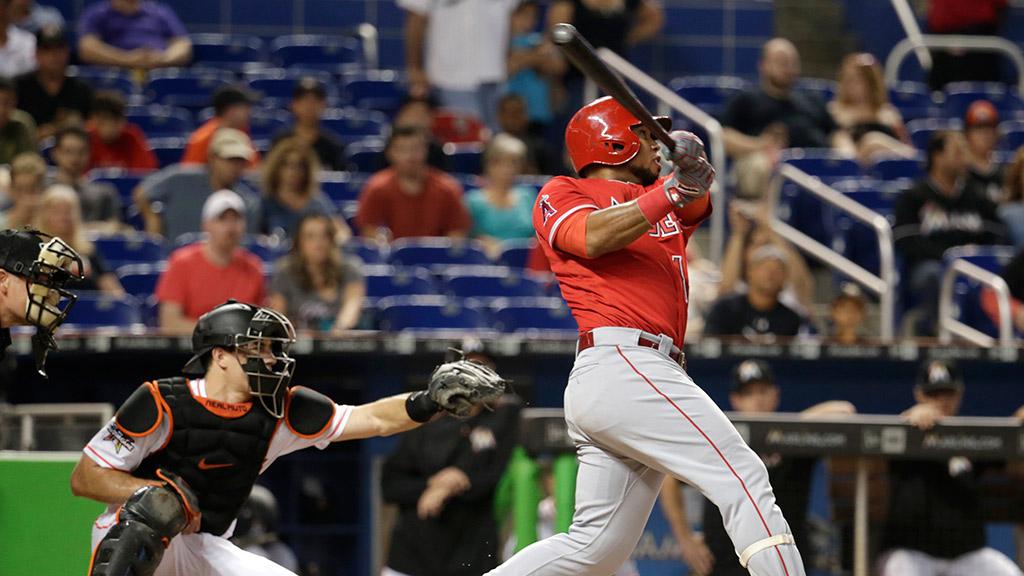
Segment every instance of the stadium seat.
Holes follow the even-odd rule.
[[[263,41],[258,36],[230,34],[206,34],[190,34],[193,48],[193,65],[237,70],[244,68],[246,64],[260,63],[265,60]]]
[[[387,331],[454,329],[461,330],[484,330],[489,328],[487,318],[483,311],[468,302],[461,302],[442,296],[418,295],[420,296],[395,296],[381,299],[378,303],[380,329]]]
[[[435,112],[431,127],[431,131],[436,139],[442,143],[465,144],[472,143],[481,144],[487,141],[489,135],[489,131],[485,124],[477,117],[471,114],[459,111],[442,109]]]
[[[981,307],[981,300],[982,285],[972,279],[961,276],[954,281],[953,292],[954,316],[964,323],[992,336],[998,336],[998,330],[996,325]],[[1013,246],[962,246],[947,250],[942,257],[947,266],[957,259],[965,260],[998,275],[1017,252]]]
[[[1001,135],[1000,145],[1003,150],[1012,153],[1024,145],[1024,120],[1013,120],[1000,123],[999,128]]]
[[[889,181],[903,178],[918,179],[924,175],[924,158],[922,156],[916,159],[896,158],[884,158],[875,162],[868,171],[871,176],[880,180]]]
[[[377,244],[373,242],[360,237],[352,237],[346,244],[344,249],[347,254],[354,254],[367,265],[384,264],[387,260],[386,256],[380,249]]]
[[[502,243],[502,249],[498,259],[499,264],[513,268],[517,268],[521,269],[526,267],[530,253],[537,244],[536,238],[527,238],[529,239],[507,240]]]
[[[187,142],[185,138],[179,137],[168,137],[166,138],[155,138],[149,139],[149,143],[152,150],[159,162],[161,168],[180,162]]]
[[[394,113],[408,94],[402,75],[394,70],[375,70],[361,73],[342,75],[342,100],[345,104],[359,108],[377,110],[389,114]]]
[[[479,143],[470,143],[460,144],[448,143],[443,145],[443,151],[447,159],[449,170],[451,172],[478,175],[482,173],[482,161],[483,145]]]
[[[321,126],[339,136],[345,141],[371,137],[381,138],[385,136],[389,125],[388,118],[382,112],[354,109],[356,108],[333,108],[325,111],[321,119]]]
[[[223,72],[219,73],[208,69],[195,71],[184,69],[164,69],[151,72],[144,92],[152,102],[172,106],[181,106],[194,111],[210,105],[213,93],[219,88],[229,84]]]
[[[319,179],[321,189],[328,198],[334,203],[354,201],[357,200],[360,192],[360,187],[354,184],[349,172],[335,171],[322,171]]]
[[[166,269],[166,262],[148,263],[130,264],[118,267],[116,273],[121,284],[127,293],[137,298],[141,301],[144,301],[154,294],[160,276]]]
[[[861,175],[861,169],[855,160],[838,154],[830,149],[796,148],[782,150],[779,161],[787,163],[811,175],[819,178],[826,182],[841,178],[855,177]]]
[[[438,266],[465,265],[488,265],[492,263],[484,252],[480,243],[473,240],[455,240],[447,238],[402,238],[393,242],[391,247],[390,262],[395,265],[410,266],[425,266],[429,267]]]
[[[148,138],[178,137],[187,138],[196,127],[191,112],[184,108],[159,105],[134,106],[126,108],[126,119],[130,122],[138,125]]]
[[[63,326],[65,329],[70,328],[86,329],[110,327],[115,328],[133,328],[142,326],[141,306],[139,301],[132,296],[128,295],[118,297],[94,292],[80,292],[77,300]]]
[[[805,78],[798,79],[795,85],[795,89],[812,95],[818,99],[823,104],[832,100],[837,89],[837,84],[835,81],[818,78]]]
[[[116,91],[122,94],[126,99],[137,92],[137,88],[129,72],[118,68],[97,66],[69,66],[66,72],[68,76],[75,77],[88,83],[96,90]]]
[[[320,35],[298,34],[277,37],[271,42],[270,57],[275,64],[285,68],[296,66],[319,69],[334,73],[363,65],[361,46],[355,38],[332,35]]]
[[[851,217],[846,212],[836,211],[832,246],[834,250],[860,265],[873,274],[878,274],[880,269],[880,258],[876,233],[873,228]],[[844,193],[847,197],[880,214],[892,222],[894,205],[898,194],[886,189],[883,182],[868,180],[836,183],[836,188]]]
[[[110,267],[115,268],[125,264],[136,263],[150,263],[162,260],[166,257],[166,251],[163,241],[160,237],[141,233],[114,233],[110,234],[95,234],[90,238]]]
[[[945,97],[943,108],[943,114],[951,118],[962,119],[965,115],[968,108],[974,101],[983,99],[988,100],[996,107],[1002,120],[1020,119],[1020,115],[1024,110],[1021,99],[1004,84],[992,82],[954,82],[946,85],[944,89]]]
[[[368,138],[351,143],[346,146],[346,154],[350,163],[359,171],[368,173],[377,171],[381,161],[381,156],[385,144],[383,140],[378,138]]]
[[[729,76],[690,76],[672,79],[669,83],[669,88],[691,103],[713,116],[719,117],[728,103],[746,89],[747,83],[740,78]]]
[[[519,271],[502,266],[447,266],[442,273],[445,292],[454,297],[487,299],[500,298],[539,297],[545,295],[544,286],[541,282],[525,276]]]
[[[362,267],[363,275],[366,282],[366,297],[375,301],[381,298],[395,296],[426,295],[435,295],[439,293],[431,276],[426,269],[415,267],[396,267],[389,265],[375,264],[369,264]]]
[[[133,171],[120,168],[98,168],[91,170],[88,174],[88,180],[94,182],[102,182],[111,184],[117,189],[119,197],[121,201],[122,207],[126,208],[133,203],[132,194],[134,190],[143,179],[153,173],[149,171]]]
[[[292,98],[295,85],[300,78],[307,76],[312,76],[318,79],[326,90],[328,102],[335,101],[337,97],[332,76],[328,71],[295,68],[291,69],[271,68],[248,71],[245,74],[247,88],[259,97],[262,105],[269,108],[287,108]]]
[[[254,107],[250,121],[250,134],[253,141],[270,140],[279,132],[291,125],[293,121],[290,114],[282,110],[276,110],[263,108],[255,109]]]
[[[932,116],[938,113],[932,97],[931,91],[926,84],[918,82],[902,81],[889,88],[888,92],[891,104],[897,108],[905,121]]]
[[[509,333],[520,332],[557,331],[574,332],[578,331],[578,326],[570,311],[561,298],[518,298],[501,301],[496,303],[492,310],[495,328],[502,332]]]
[[[925,118],[907,122],[906,127],[913,145],[920,150],[925,150],[932,134],[941,130],[958,130],[962,129],[962,121],[956,118],[952,119],[940,118]]]

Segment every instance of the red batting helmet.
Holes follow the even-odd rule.
[[[630,161],[639,151],[641,144],[640,138],[632,129],[642,123],[612,97],[602,97],[582,107],[571,119],[566,129],[566,145],[574,168],[578,174],[590,164],[611,165],[619,165]],[[667,117],[654,118],[667,130],[671,130],[671,119]]]

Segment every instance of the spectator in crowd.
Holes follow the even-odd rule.
[[[476,576],[496,567],[498,563],[499,539],[493,504],[496,487],[504,472],[516,440],[521,403],[515,396],[507,395],[499,399],[490,411],[477,406],[468,419],[442,418],[403,435],[384,463],[381,488],[384,501],[398,505],[399,516],[393,530],[383,576]],[[493,361],[481,355],[469,355],[474,361],[493,366]]]
[[[828,103],[828,110],[836,125],[845,131],[850,138],[841,141],[853,143],[853,147],[843,151],[855,157],[864,165],[869,165],[880,157],[894,157],[915,158],[916,151],[910,143],[901,114],[889,101],[888,90],[883,80],[881,67],[872,54],[857,53],[845,56],[839,72],[838,89],[834,100]]]
[[[794,310],[779,300],[786,284],[789,265],[786,253],[774,245],[768,244],[759,247],[747,256],[746,267],[747,292],[722,296],[716,302],[706,318],[705,336],[742,336],[753,342],[772,342],[778,337],[794,337],[808,330],[804,318]]]
[[[35,39],[34,35],[19,28],[15,25],[12,7],[14,0],[0,0],[0,77],[11,78],[35,69]]]
[[[347,162],[343,145],[337,135],[321,127],[321,119],[327,106],[327,92],[323,84],[316,77],[306,76],[299,79],[294,89],[290,109],[295,119],[295,123],[293,127],[274,136],[272,149],[276,147],[283,139],[296,138],[315,151],[321,165],[325,170],[342,171],[347,169]]]
[[[498,109],[498,123],[501,131],[522,140],[527,145],[527,154],[523,169],[523,173],[532,174],[561,175],[566,173],[563,163],[560,159],[556,150],[552,149],[547,143],[543,126],[530,122],[526,101],[520,94],[508,93],[499,98]]]
[[[1004,186],[997,210],[1000,217],[1007,228],[1009,238],[1018,249],[1024,248],[1024,145],[1015,152],[1011,162],[1006,170],[1004,181]]]
[[[173,166],[162,170],[144,180],[134,193],[135,202],[144,219],[146,232],[160,234],[172,240],[184,234],[199,231],[202,223],[202,205],[215,190],[226,189],[233,190],[244,198],[248,208],[247,217],[254,222],[259,217],[259,197],[242,179],[243,173],[255,154],[249,139],[244,132],[224,127],[215,134],[209,148],[209,161],[206,166]]]
[[[866,301],[860,288],[855,284],[845,282],[831,304],[830,309],[831,330],[829,339],[832,343],[850,346],[864,343],[865,339],[862,331],[865,318]]]
[[[90,160],[89,135],[80,127],[67,127],[59,130],[56,134],[51,157],[56,166],[53,182],[70,186],[79,194],[83,218],[89,230],[104,231],[117,230],[121,225],[122,205],[116,189],[108,183],[90,181],[86,175]]]
[[[719,296],[723,296],[739,292],[744,292],[747,288],[745,281],[746,271],[745,267],[750,255],[759,248],[766,245],[774,246],[786,255],[789,271],[787,276],[788,280],[780,299],[790,307],[804,312],[812,310],[815,286],[813,277],[805,260],[797,250],[773,231],[766,218],[767,214],[764,207],[739,200],[732,200],[728,208],[730,233],[721,265],[721,281],[718,287]]]
[[[125,103],[120,93],[112,91],[101,91],[96,94],[93,102],[91,116],[87,126],[90,142],[90,168],[122,168],[132,170],[153,170],[159,167],[158,161],[139,126],[128,122],[125,115]]]
[[[270,153],[263,167],[263,198],[261,204],[261,216],[258,228],[261,233],[289,237],[295,233],[297,224],[302,217],[308,214],[321,214],[331,217],[335,216],[336,211],[332,203],[320,190],[318,178],[320,167],[316,153],[304,142],[295,137],[281,141]],[[345,225],[345,241],[351,233]]]
[[[428,139],[420,129],[407,127],[393,129],[384,151],[391,167],[376,173],[368,180],[360,194],[356,221],[361,235],[385,243],[398,238],[432,236],[465,237],[472,226],[471,218],[462,201],[462,187],[453,177],[427,165]]]
[[[79,57],[84,63],[141,70],[188,65],[192,56],[192,45],[185,27],[171,8],[165,4],[149,0],[106,0],[87,6],[80,18],[77,31]]]
[[[31,115],[37,127],[37,138],[41,140],[54,135],[59,128],[67,126],[81,126],[88,116],[93,98],[93,91],[90,85],[76,78],[67,76],[67,69],[70,53],[65,33],[59,29],[43,28],[36,35],[35,57],[37,64],[35,71],[21,75],[15,80],[19,108]]]
[[[553,116],[549,80],[553,77],[559,77],[564,73],[567,64],[553,44],[536,30],[540,14],[540,8],[536,0],[521,0],[511,15],[511,41],[507,64],[509,78],[507,86],[508,92],[520,95],[526,103],[530,122],[544,126],[552,122]]]
[[[84,268],[82,281],[72,280],[68,286],[75,290],[98,291],[115,296],[124,295],[124,290],[119,281],[93,243],[86,237],[82,219],[82,212],[78,194],[69,186],[62,184],[54,184],[48,188],[41,198],[34,225],[35,228],[47,234],[62,238],[81,256]]]
[[[501,133],[493,137],[485,149],[483,155],[483,168],[484,184],[482,188],[470,191],[465,198],[473,223],[470,235],[482,241],[492,257],[498,257],[503,240],[531,238],[535,235],[532,220],[533,206],[536,200],[536,190],[527,186],[517,185],[515,180],[519,175],[527,152],[525,144],[516,137]]]
[[[896,249],[903,255],[909,289],[920,296],[923,316],[917,330],[924,334],[934,334],[944,253],[949,248],[971,244],[995,244],[1003,239],[1005,229],[997,214],[996,205],[966,177],[968,155],[965,140],[961,132],[941,131],[932,136],[927,149],[927,176],[897,198],[894,209],[895,222],[893,231]]]
[[[474,114],[493,130],[496,126],[495,113],[497,100],[506,77],[506,57],[509,44],[510,15],[514,7],[514,0],[467,0],[452,3],[434,2],[427,0],[399,0],[398,5],[406,11],[404,34],[407,67],[411,95],[420,98],[427,96],[434,89],[443,108],[468,112]],[[453,35],[451,27],[453,22],[471,23],[461,27],[459,33]]]
[[[837,148],[850,150],[852,146],[844,132],[840,130],[822,102],[809,95],[793,89],[800,74],[800,57],[795,46],[788,39],[774,38],[764,45],[759,64],[760,84],[757,89],[740,94],[728,104],[722,118],[723,134],[726,151],[735,161],[738,183],[737,195],[744,198],[761,198],[780,149],[788,147]]]
[[[999,119],[998,111],[992,103],[986,100],[977,100],[969,106],[964,119],[964,135],[967,143],[968,161],[967,178],[984,191],[992,201],[998,202],[1002,195],[1003,177],[1001,164],[995,155],[1000,137],[998,129]]]
[[[343,254],[338,243],[338,230],[334,220],[325,214],[309,213],[301,217],[295,230],[291,251],[277,263],[276,271],[271,283],[269,304],[290,318],[298,329],[340,333],[355,328],[359,321],[366,292],[365,282],[361,270],[362,263],[357,257]]]
[[[1004,268],[1000,275],[1007,284],[1010,294],[1010,317],[1014,329],[1019,334],[1024,334],[1024,249],[1019,249],[1017,253]],[[991,288],[985,287],[981,294],[981,306],[996,327],[1000,327],[1000,321],[996,294]]]
[[[185,164],[205,164],[209,158],[209,148],[215,134],[222,128],[231,128],[249,134],[253,100],[248,92],[235,86],[227,86],[218,89],[213,96],[212,102],[214,110],[214,116],[197,128],[189,138],[184,151],[181,162]],[[254,151],[249,167],[254,167],[260,162],[259,153]]]
[[[262,260],[240,246],[246,231],[246,204],[242,197],[230,190],[222,189],[210,195],[202,205],[202,224],[207,239],[176,249],[169,257],[167,270],[162,274],[157,284],[155,295],[159,303],[159,320],[161,329],[169,334],[184,335],[191,334],[198,316],[231,299],[262,306],[265,296]]]
[[[51,6],[43,6],[32,0],[10,0],[9,8],[11,15],[11,21],[20,28],[32,34],[36,34],[41,28],[50,27],[61,29],[65,28],[65,19],[58,9]]]
[[[392,129],[411,127],[419,129],[427,136],[429,146],[427,164],[442,171],[448,170],[448,159],[443,151],[443,147],[434,134],[432,129],[436,108],[436,103],[431,97],[417,98],[410,97],[403,102],[395,113],[392,122]],[[376,167],[380,171],[388,166],[388,161],[382,151]]]
[[[9,164],[15,156],[25,152],[32,152],[36,150],[34,125],[30,117],[16,110],[17,102],[16,90],[12,81],[0,76],[0,164]]]
[[[946,574],[974,574],[990,576],[1019,576],[1023,573],[1010,559],[986,545],[985,523],[980,503],[981,478],[986,472],[1004,467],[1004,463],[972,461],[962,456],[954,456],[947,461],[895,459],[889,461],[889,508],[882,536],[882,551],[878,568],[880,576],[940,576]],[[964,390],[962,378],[956,366],[942,360],[931,360],[922,365],[913,394],[916,404],[901,414],[908,423],[922,430],[928,430],[943,420],[958,413]]]
[[[7,193],[7,200],[3,209],[0,213],[0,229],[16,229],[30,225],[34,222],[40,199],[45,187],[46,173],[46,164],[42,157],[34,152],[24,152],[15,157],[11,163],[10,172],[10,183]]]
[[[722,517],[717,508],[707,501],[703,501],[702,534],[694,533],[687,519],[686,501],[681,495],[681,483],[669,476],[663,481],[660,501],[662,510],[679,545],[683,561],[693,573],[703,576],[747,576],[748,572],[737,560],[735,549],[725,530]],[[771,484],[775,490],[776,504],[786,512],[792,534],[804,560],[810,560],[810,533],[807,519],[811,490],[811,480],[818,458],[813,456],[784,456],[777,453],[760,454],[767,468]],[[765,361],[751,359],[740,362],[733,370],[733,383],[729,398],[731,409],[739,413],[750,415],[774,413],[778,411],[781,395],[781,390],[769,365]],[[833,400],[817,404],[799,412],[804,416],[844,416],[856,413],[855,407],[847,401]]]
[[[927,21],[929,33],[935,34],[998,35],[999,27],[1008,4],[1007,0],[973,0],[967,3],[960,0],[930,0]],[[941,90],[948,82],[963,81],[1000,81],[1002,77],[1000,69],[1001,60],[997,52],[991,52],[931,50],[933,65],[928,76],[928,82],[932,90]]]

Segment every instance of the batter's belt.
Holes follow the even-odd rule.
[[[687,370],[685,354],[673,342],[671,338],[663,334],[657,335],[636,329],[616,327],[602,327],[581,333],[578,341],[577,354],[591,347],[609,345],[641,346],[655,349]]]

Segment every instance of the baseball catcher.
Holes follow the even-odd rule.
[[[287,575],[293,572],[237,547],[229,541],[237,515],[259,475],[279,456],[311,446],[323,449],[333,442],[388,435],[414,428],[442,413],[465,415],[471,406],[498,398],[506,382],[492,370],[460,358],[437,367],[427,390],[395,396],[358,406],[339,405],[318,392],[290,383],[296,361],[288,354],[296,336],[289,320],[276,311],[230,300],[200,317],[192,336],[194,356],[183,368],[184,376],[151,381],[139,386],[117,411],[112,421],[88,443],[71,479],[72,493],[109,504],[94,525],[90,576],[120,576]]]

